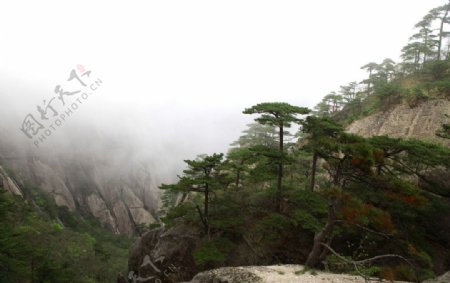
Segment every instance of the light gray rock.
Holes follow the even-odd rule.
[[[126,155],[118,158],[99,152],[92,153],[80,151],[76,152],[37,152],[39,153],[15,151],[3,146],[0,141],[0,157],[6,156],[0,159],[0,164],[10,169],[16,174],[17,180],[8,177],[2,168],[0,176],[2,186],[13,194],[22,195],[21,186],[27,183],[51,195],[58,206],[65,206],[71,211],[77,210],[89,213],[100,221],[102,225],[115,233],[132,235],[137,225],[155,223],[160,203],[160,192],[157,186],[163,181],[159,178],[152,177],[152,168],[151,163],[139,162],[127,164]],[[6,150],[11,151],[5,155]]]
[[[199,271],[194,262],[192,255],[193,250],[195,249],[201,239],[201,229],[193,226],[183,225],[177,225],[169,229],[162,228],[149,231],[137,240],[130,251],[129,262],[129,277],[142,278],[156,278],[162,280],[162,282],[177,282],[189,280]]]
[[[7,191],[14,195],[17,195],[23,197],[23,194],[19,187],[14,180],[10,178],[3,168],[0,165],[0,189],[3,189]]]
[[[391,137],[406,138],[416,138],[428,141],[439,142],[443,144],[450,145],[450,141],[445,139],[434,136],[436,132],[444,123],[450,123],[449,119],[444,114],[450,115],[450,100],[438,99],[424,102],[414,107],[412,107],[405,103],[393,107],[388,110],[378,112],[353,122],[347,129],[348,131],[365,137],[387,135]]]
[[[317,271],[304,271],[304,267],[300,265],[277,265],[273,266],[259,266],[237,267],[226,267],[198,273],[191,281],[185,283],[325,283],[366,283],[365,279],[359,276],[340,274],[335,274]],[[373,279],[377,282],[389,282],[384,280]],[[402,281],[394,281],[398,283]]]
[[[434,279],[430,279],[425,281],[422,282],[424,283],[449,283],[450,281],[450,271],[449,271]]]

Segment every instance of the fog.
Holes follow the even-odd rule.
[[[379,62],[388,57],[398,61],[401,47],[406,44],[414,26],[429,9],[445,3],[437,0],[417,1],[404,0],[390,1],[349,0],[345,1],[171,1],[96,2],[90,1],[1,1],[0,6],[0,143],[14,144],[15,152],[0,152],[3,156],[24,154],[43,155],[82,152],[87,156],[96,153],[119,156],[120,163],[127,159],[130,164],[149,159],[163,175],[175,175],[182,167],[182,160],[204,153],[225,152],[229,144],[236,140],[253,118],[242,114],[243,109],[260,102],[283,101],[302,106],[313,107],[325,95],[351,81],[361,81],[366,75],[359,67],[371,61]],[[72,69],[80,73],[83,68],[91,74],[83,78],[91,84],[97,79],[102,80],[97,89],[79,104],[77,109],[38,146],[19,129],[28,113],[39,119],[37,107],[55,96],[55,86],[60,85],[66,90],[74,91],[74,81],[67,82]],[[65,106],[56,98],[53,105],[59,116],[76,98],[67,96]]]

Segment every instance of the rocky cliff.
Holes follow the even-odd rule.
[[[215,267],[214,265],[202,266],[196,264],[193,256],[193,252],[201,244],[203,237],[201,227],[194,225],[188,225],[180,223],[170,228],[163,227],[149,231],[142,235],[134,244],[130,250],[128,264],[129,273],[128,278],[138,281],[149,282],[156,280],[155,282],[180,282],[192,279],[193,276],[202,270]],[[226,266],[260,265],[266,264],[270,261],[271,255],[264,256],[255,251],[250,239],[246,239],[239,243],[231,253],[228,260],[222,264]]]
[[[108,168],[103,166],[101,162],[93,162],[88,165],[83,162],[72,160],[43,160],[37,157],[33,157],[26,160],[13,160],[4,163],[14,172],[18,172],[14,179],[6,175],[2,179],[3,187],[15,194],[21,195],[21,187],[25,182],[33,184],[38,188],[51,195],[58,206],[65,206],[71,211],[82,210],[91,214],[110,230],[115,233],[132,234],[137,224],[149,224],[155,222],[155,214],[159,204],[159,196],[155,182],[151,177],[148,169],[144,165],[131,169],[128,173],[118,174],[113,177],[104,175]]]
[[[8,192],[14,195],[23,196],[23,194],[18,184],[7,174],[3,168],[3,167],[0,166],[0,189],[3,189]]]
[[[170,282],[177,282],[190,279],[198,269],[194,263],[191,253],[199,242],[200,233],[196,228],[179,225],[166,230],[162,229],[150,231],[142,236],[135,244],[131,250],[129,260],[129,279],[152,279],[156,278]],[[435,136],[435,132],[445,123],[449,123],[446,114],[450,114],[450,101],[444,100],[430,100],[413,107],[406,104],[399,104],[387,110],[378,112],[355,122],[348,127],[348,131],[364,136],[387,135],[392,137],[413,138],[449,144],[449,141]],[[324,281],[331,282],[364,282],[364,278],[353,276],[321,273],[317,275],[303,274],[301,266],[255,266],[253,267],[227,267],[203,272],[196,275],[190,282],[194,283],[201,282],[320,282]],[[258,255],[249,243],[244,241],[242,246],[235,250],[246,256],[236,254],[230,258],[234,259],[224,264],[225,266],[262,265],[269,261]],[[442,269],[441,263],[435,263]]]
[[[33,149],[13,142],[8,138],[8,131],[2,131],[2,138],[0,140],[0,186],[17,195],[22,195],[22,187],[28,186],[32,190],[39,189],[53,196],[57,205],[66,207],[71,211],[80,211],[90,214],[99,220],[102,225],[117,234],[133,234],[137,225],[142,224],[150,224],[156,222],[157,213],[160,203],[160,194],[158,186],[161,182],[166,181],[164,172],[150,156],[139,153],[133,146],[94,134],[83,142],[61,144],[57,143],[51,144],[46,148]]]
[[[387,110],[381,111],[356,121],[349,125],[348,131],[366,137],[370,136],[385,135],[402,138],[417,138],[423,140],[442,143],[450,146],[450,141],[435,136],[436,131],[445,123],[449,123],[449,119],[445,115],[450,115],[450,100],[437,99],[427,101],[412,107],[406,103],[397,105],[392,107]]]

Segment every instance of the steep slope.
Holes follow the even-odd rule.
[[[0,167],[0,189],[3,189],[12,194],[15,195],[23,196],[23,194],[19,187],[14,180],[9,177],[9,176],[1,166]]]
[[[143,168],[128,175],[111,179],[103,177],[105,168],[96,164],[87,165],[80,163],[73,163],[61,161],[53,165],[37,158],[31,158],[25,162],[21,161],[7,162],[8,167],[12,167],[14,172],[20,172],[14,177],[15,181],[8,177],[2,182],[9,188],[8,190],[16,194],[20,194],[20,184],[31,182],[48,194],[52,195],[57,205],[67,207],[70,211],[81,210],[90,213],[106,227],[115,233],[128,234],[133,233],[136,225],[154,223],[156,218],[152,215],[158,206],[158,193],[153,191],[155,187],[147,172]],[[151,197],[144,198],[143,194]]]
[[[373,136],[386,135],[393,137],[404,138],[415,138],[427,141],[443,143],[450,146],[450,141],[440,138],[435,135],[436,131],[445,123],[449,123],[449,119],[444,114],[450,115],[450,101],[443,99],[435,99],[426,101],[414,107],[412,107],[405,103],[398,104],[385,111],[380,111],[356,121],[348,126],[348,131],[365,137]]]
[[[57,205],[67,207],[69,211],[78,211],[92,215],[100,221],[102,225],[117,234],[134,234],[137,225],[146,225],[156,222],[156,213],[160,204],[160,199],[158,185],[165,180],[163,176],[170,176],[159,167],[157,177],[151,174],[158,168],[151,157],[139,154],[130,146],[106,136],[92,135],[86,144],[68,144],[39,149],[28,148],[4,138],[0,142],[0,164],[5,168],[0,171],[2,185],[15,194],[21,194],[20,187],[26,186],[41,190],[53,197]],[[4,137],[8,137],[8,131],[2,131]],[[114,154],[110,153],[113,146]]]

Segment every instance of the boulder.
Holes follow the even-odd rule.
[[[128,279],[132,282],[155,282],[157,278],[163,282],[177,282],[189,280],[198,272],[200,271],[196,265],[192,256],[193,251],[201,240],[201,230],[197,227],[180,224],[169,229],[161,228],[149,231],[143,234],[131,248],[129,260],[129,268]]]
[[[426,141],[433,142],[437,142],[449,146],[450,140],[438,137],[434,134],[444,124],[450,122],[446,115],[450,114],[447,109],[450,109],[450,101],[443,99],[437,99],[435,100],[429,100],[412,107],[405,103],[399,104],[384,111],[380,111],[368,116],[353,122],[347,129],[349,132],[366,137],[385,135],[398,138],[415,138]]]
[[[226,267],[208,271],[197,274],[191,281],[184,283],[295,283],[321,283],[325,282],[330,283],[363,283],[367,282],[363,277],[359,276],[343,274],[336,274],[318,271],[305,271],[304,267],[300,265],[277,265],[273,266],[258,266],[236,267]],[[390,282],[388,281],[372,278],[378,282]],[[399,283],[402,281],[394,281]]]
[[[450,282],[450,271],[449,271],[434,279],[430,279],[425,281],[422,282],[424,283],[446,283]]]

